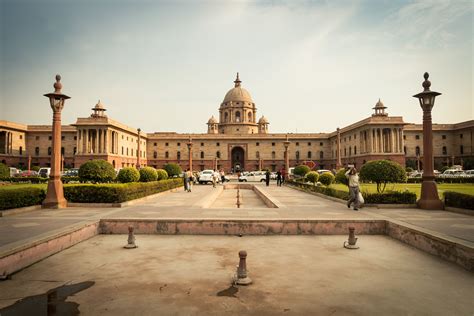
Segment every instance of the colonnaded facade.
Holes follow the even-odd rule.
[[[78,167],[90,159],[103,159],[108,161],[117,169],[129,166],[149,166],[160,168],[167,163],[177,163],[187,169],[191,160],[193,170],[214,169],[223,169],[227,172],[241,170],[258,170],[263,169],[278,170],[284,167],[287,154],[290,167],[305,163],[314,164],[316,169],[333,169],[350,163],[360,167],[367,161],[378,159],[390,159],[403,165],[411,160],[416,162],[422,170],[423,144],[422,124],[404,123],[402,116],[389,116],[383,103],[379,100],[374,106],[372,115],[348,126],[337,129],[329,133],[270,133],[269,122],[263,115],[257,120],[257,107],[247,90],[243,86],[238,74],[233,88],[228,91],[220,105],[218,119],[213,116],[207,121],[207,133],[184,134],[169,132],[145,133],[136,128],[130,127],[108,117],[105,106],[99,101],[93,108],[90,117],[77,119],[74,124],[62,126],[62,154],[64,167]],[[25,125],[0,119],[0,161],[8,165],[26,168],[28,164],[40,166],[50,166],[52,125]],[[435,166],[461,164],[467,159],[474,159],[474,119],[456,124],[433,124]]]

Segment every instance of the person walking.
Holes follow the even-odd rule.
[[[265,178],[266,186],[269,186],[270,180],[270,176],[271,174],[269,170],[267,170],[265,174]]]
[[[281,186],[282,184],[282,174],[279,170],[277,173],[277,186]]]
[[[282,177],[281,183],[284,183],[286,179],[286,171],[283,167],[281,171]]]
[[[188,168],[183,174],[184,188],[185,192],[189,192],[189,177],[188,179],[187,174]]]
[[[357,211],[360,205],[359,196],[359,176],[355,167],[351,167],[345,174],[349,181],[349,187],[350,197],[347,203],[347,207],[350,208],[352,203],[354,203],[354,210]]]
[[[220,170],[221,184],[224,185],[225,179],[225,174],[223,169]]]
[[[188,185],[187,192],[191,192],[193,181],[193,177],[191,172],[188,168],[185,175],[185,176],[188,180]]]
[[[212,180],[213,188],[217,187],[216,186],[216,184],[218,180],[219,175],[215,169],[212,175]]]

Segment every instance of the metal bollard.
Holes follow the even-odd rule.
[[[139,247],[135,244],[134,228],[133,226],[129,226],[128,229],[129,232],[128,237],[128,241],[127,245],[124,246],[125,249],[131,249]]]
[[[246,261],[247,253],[245,250],[241,250],[240,252],[239,250],[239,256],[240,260],[239,261],[239,265],[237,268],[237,275],[235,280],[234,281],[235,284],[240,285],[248,285],[252,283],[252,280],[248,277],[246,265]]]
[[[240,200],[240,188],[237,188],[237,194],[236,199],[237,197],[237,203],[236,201],[237,208],[240,208],[241,203]]]
[[[349,227],[349,234],[348,241],[344,241],[344,242],[343,246],[348,249],[358,249],[359,247],[355,245],[358,239],[358,238],[355,237],[355,228],[353,227]]]

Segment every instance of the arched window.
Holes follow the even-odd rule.
[[[204,153],[202,150],[200,153],[200,158],[203,159],[204,159]]]
[[[296,151],[295,155],[296,153],[296,160],[299,160],[300,158],[300,152],[298,151]]]
[[[352,152],[352,148],[350,145],[349,150],[349,156],[351,156]]]
[[[324,155],[323,151],[320,151],[319,155],[321,160],[322,159],[324,158]]]
[[[156,160],[157,156],[157,151],[154,151],[153,155],[153,159],[154,157]]]
[[[406,155],[407,154],[407,150],[405,145],[403,148],[404,148],[404,154]]]
[[[443,146],[442,150],[442,154],[445,155],[447,155],[447,147],[445,146]]]
[[[237,122],[241,122],[241,115],[240,111],[236,111],[235,114],[235,121]]]
[[[48,147],[48,155],[51,155],[51,147]]]
[[[312,157],[312,152],[310,151],[308,151],[307,156],[308,159],[311,159]]]
[[[167,150],[165,153],[165,158],[169,158],[169,153]]]
[[[35,155],[38,156],[40,151],[39,147],[35,147]]]
[[[228,122],[229,116],[228,112],[225,112],[224,117],[224,122]]]
[[[420,147],[418,146],[416,146],[416,155],[419,156],[420,154]]]
[[[221,158],[220,151],[217,151],[216,153],[216,157],[220,159]]]
[[[65,155],[65,148],[63,147],[61,147],[61,155],[65,156],[63,155]]]
[[[354,155],[357,155],[357,148],[358,147],[354,146]]]
[[[271,153],[272,156],[272,159],[275,159],[275,151],[272,151],[272,155]]]
[[[181,155],[180,151],[177,151],[177,160],[180,160],[181,159]]]
[[[248,122],[252,122],[252,112],[248,112]]]
[[[259,151],[256,151],[256,158],[259,159],[260,158],[260,154]]]

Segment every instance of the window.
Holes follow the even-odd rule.
[[[347,152],[345,147],[344,150],[344,156],[347,156]]]
[[[48,140],[52,140],[52,136],[48,136]]]
[[[63,155],[65,155],[65,151],[64,147],[61,147],[61,155],[65,156]]]
[[[229,115],[228,112],[225,112],[224,117],[224,122],[228,122]]]
[[[217,141],[216,146],[220,146],[220,143],[218,142]]]
[[[128,157],[129,153],[129,150],[127,146],[126,150],[126,154]]]
[[[122,145],[121,150],[123,156],[124,154],[124,147]]]
[[[311,142],[306,143],[309,145],[307,146],[311,146]]]
[[[463,145],[461,145],[460,148],[460,154],[464,154]]]
[[[416,146],[415,152],[418,157],[420,154],[420,147],[418,146]]]
[[[221,158],[220,153],[220,151],[217,151],[216,153],[216,157],[220,159]]]
[[[77,140],[77,136],[74,136],[74,140]]]
[[[19,148],[19,155],[22,155],[23,151],[23,149],[21,145]]]
[[[352,152],[352,148],[350,145],[349,150],[349,156],[351,156]]]
[[[259,142],[256,142],[256,146],[259,146]]]
[[[358,147],[354,146],[354,155],[357,155],[357,148]]]
[[[36,135],[35,140],[39,140],[39,138],[41,137],[37,136]]]
[[[61,140],[65,140],[65,136],[61,136]]]
[[[463,137],[463,134],[460,134],[460,139],[464,138]]]
[[[416,140],[419,140],[420,138],[419,134],[418,136],[417,134],[415,137]]]
[[[154,157],[156,160],[157,156],[157,151],[154,151],[153,155],[153,159]]]
[[[165,153],[165,158],[168,159],[169,157],[169,153],[167,150]]]
[[[248,122],[252,122],[252,112],[249,112],[248,115]]]
[[[320,155],[319,153],[320,159],[322,159],[324,158],[324,154],[323,151],[320,151]]]
[[[299,160],[300,158],[300,152],[298,151],[296,151],[295,155],[296,153],[296,160]]]
[[[169,146],[169,143],[165,143],[165,146]]]
[[[444,146],[442,148],[442,153],[443,155],[447,155],[447,148],[448,147]]]
[[[256,158],[259,159],[260,159],[260,155],[259,151],[256,151]]]
[[[154,142],[154,146],[157,146],[157,144],[158,143]]]
[[[200,153],[200,158],[203,159],[204,159],[204,153],[202,150]]]
[[[308,159],[311,159],[312,157],[312,152],[310,151],[308,151],[307,156]]]
[[[323,146],[323,142],[320,142],[320,146]]]
[[[272,159],[275,159],[275,151],[272,151],[272,155],[271,153],[272,156]]]
[[[406,135],[403,135],[403,139],[406,140]]]
[[[349,136],[349,142],[351,140],[351,136]]]
[[[48,147],[48,155],[51,155],[51,147]]]
[[[299,142],[296,142],[296,146],[299,146]]]
[[[354,134],[354,139],[358,138],[357,137],[357,134]]]
[[[73,150],[73,151],[74,156],[77,152],[77,147],[74,147]]]
[[[442,138],[443,140],[446,139],[446,135],[442,135]]]
[[[178,141],[177,146],[180,146],[180,142],[179,143]]]
[[[19,139],[23,139],[23,135],[19,135]]]
[[[235,121],[237,122],[241,122],[241,115],[239,111],[236,111],[235,116]]]
[[[200,145],[203,146],[204,146],[204,143],[202,141]]]
[[[407,150],[405,145],[404,147],[404,152],[405,156],[407,154]]]
[[[127,142],[129,139],[128,135],[126,138]]]
[[[129,155],[134,156],[134,151],[132,147],[130,151],[132,153]]]
[[[276,143],[272,142],[272,146],[275,146],[275,144]]]
[[[180,160],[181,159],[181,155],[180,151],[177,151],[177,160]]]

